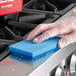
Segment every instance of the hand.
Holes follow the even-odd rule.
[[[76,42],[76,11],[74,10],[72,14],[72,16],[70,16],[70,17],[63,20],[52,23],[46,24],[41,24],[36,27],[29,35],[27,38],[28,41],[33,40],[34,43],[37,43],[45,40],[52,37],[60,35],[66,35],[64,36],[59,40],[58,44],[60,48],[62,48],[71,43]],[[44,34],[42,34],[34,39],[35,36],[41,33],[42,33]]]

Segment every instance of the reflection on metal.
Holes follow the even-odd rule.
[[[59,67],[56,69],[55,76],[66,76],[66,72],[64,71],[62,70],[64,69],[62,69]]]
[[[73,54],[71,58],[70,65],[70,72],[72,73],[76,72],[76,54]]]
[[[66,63],[66,59],[65,59],[61,62],[60,67],[64,70],[66,70],[66,65],[67,67]]]

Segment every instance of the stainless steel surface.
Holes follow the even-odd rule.
[[[76,72],[70,75],[71,76],[76,76]]]
[[[55,76],[66,76],[66,72],[64,71],[62,70],[64,69],[62,69],[59,67],[56,69]]]
[[[0,63],[0,76],[47,76],[47,74],[51,71],[65,58],[69,55],[76,50],[76,43],[72,44],[62,49],[61,49],[54,54],[46,60],[44,60],[46,61],[38,66],[31,66],[31,65],[16,61],[17,60],[13,60],[9,57],[8,57],[1,62]]]
[[[76,54],[73,54],[71,58],[70,65],[70,72],[72,73],[76,72]]]
[[[66,64],[66,59],[64,59],[60,64],[59,66],[63,69],[65,70]]]
[[[45,76],[46,76],[46,74],[53,70],[62,60],[68,56],[73,52],[75,51],[76,47],[76,43],[75,43],[73,44],[72,44],[60,50],[53,55],[48,59],[40,66],[35,70],[34,69],[34,73],[33,71],[29,76],[42,76],[40,75]],[[43,74],[42,72],[43,70]],[[38,73],[38,74],[37,75],[37,73]]]
[[[39,59],[39,63],[40,61],[41,63],[38,64],[39,65],[36,65],[38,61],[36,61],[37,62],[33,61],[30,61],[29,63],[29,60],[27,64],[27,60],[21,60],[20,58],[18,62],[17,58],[11,58],[11,56],[8,57],[1,62],[0,63],[0,76],[49,76],[49,74],[56,66],[60,64],[63,59],[64,59],[76,50],[76,43],[72,43],[74,44],[71,44],[64,48],[57,51],[57,52],[50,56],[50,55],[44,59],[43,58],[43,61],[44,62],[41,62],[42,61],[42,60],[40,60]],[[69,16],[69,14],[66,15],[60,19],[60,20],[66,17],[67,16]],[[70,12],[71,14],[71,11]]]

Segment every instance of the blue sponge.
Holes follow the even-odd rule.
[[[39,56],[43,55],[48,52],[54,52],[58,50],[59,49],[58,45],[58,41],[59,41],[61,37],[53,37],[55,38],[51,38],[42,42],[36,44],[32,42],[34,41],[28,41],[24,40],[15,44],[9,46],[9,51],[12,53],[23,56],[29,59],[33,59]]]

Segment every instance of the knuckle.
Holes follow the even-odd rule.
[[[59,34],[59,30],[58,27],[53,29],[52,28],[51,33],[53,35],[58,35]]]
[[[43,36],[42,34],[42,38],[47,39],[49,38],[51,34],[50,33],[48,30],[47,32],[44,32]]]
[[[48,29],[49,28],[51,27],[51,24],[48,24],[46,25]]]
[[[57,35],[58,34],[58,30],[54,28],[54,29],[49,30],[48,33],[49,36]]]
[[[48,31],[43,34],[47,37],[49,37],[55,34],[55,29],[52,29]]]
[[[51,34],[55,33],[56,30],[55,29],[51,29],[49,32],[49,34]]]
[[[43,34],[43,38],[48,38],[50,36],[49,33],[50,32],[46,32]]]

